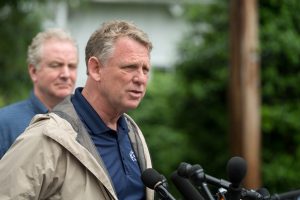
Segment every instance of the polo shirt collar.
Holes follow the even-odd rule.
[[[34,93],[32,90],[30,93],[30,95],[29,99],[34,109],[35,113],[47,113],[48,111],[47,107],[40,101]]]

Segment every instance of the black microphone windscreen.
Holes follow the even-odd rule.
[[[247,166],[246,162],[243,158],[236,156],[230,159],[227,164],[227,172],[229,181],[235,186],[241,185],[240,184],[244,178],[246,174],[247,170]]]
[[[147,168],[149,169],[144,170],[141,176],[141,178],[145,186],[151,189],[155,189],[157,183],[163,181],[163,176],[160,175],[162,174],[159,174],[156,170],[152,168]]]
[[[174,171],[171,176],[171,179],[174,184],[178,190],[186,200],[205,200],[203,197],[195,187],[190,183],[188,179],[182,177],[177,174],[177,171]]]
[[[184,162],[180,163],[180,164],[177,170],[178,175],[183,176],[181,177],[189,178],[189,173],[191,166],[190,164]]]
[[[203,169],[200,164],[193,165],[183,162],[181,162],[177,170],[178,175],[180,175],[182,177],[186,178],[190,178],[194,175],[200,172],[204,174]]]

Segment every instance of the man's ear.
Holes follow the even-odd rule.
[[[33,64],[29,64],[28,66],[28,70],[30,77],[33,83],[34,82],[37,80],[37,69],[36,68]]]
[[[98,58],[97,58],[93,56],[94,57],[90,57],[88,61],[88,70],[87,68],[89,76],[91,76],[95,81],[99,81],[101,77],[100,75],[101,73],[100,74],[100,70],[102,66],[102,65]]]

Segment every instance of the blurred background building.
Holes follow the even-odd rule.
[[[97,28],[105,21],[113,19],[119,19],[132,21],[145,31],[149,35],[154,47],[151,55],[152,57],[152,66],[164,69],[169,69],[176,61],[177,57],[176,47],[182,36],[188,30],[188,26],[182,17],[184,11],[182,5],[179,1],[169,0],[90,0],[83,3],[79,1],[72,1],[73,3],[51,1],[48,5],[48,12],[53,15],[45,23],[45,27],[59,26],[69,30],[76,39],[78,43],[80,52],[79,51],[80,59],[77,86],[83,86],[86,78],[85,72],[86,68],[84,60],[84,51],[86,43],[93,31]],[[188,1],[191,3],[194,1]]]

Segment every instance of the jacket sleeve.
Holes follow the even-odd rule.
[[[12,200],[17,199],[31,200],[38,199],[45,199],[56,194],[62,183],[62,178],[64,175],[64,160],[60,146],[42,134],[43,129],[41,125],[33,125],[20,136],[0,161],[0,199],[4,200],[8,199]]]

